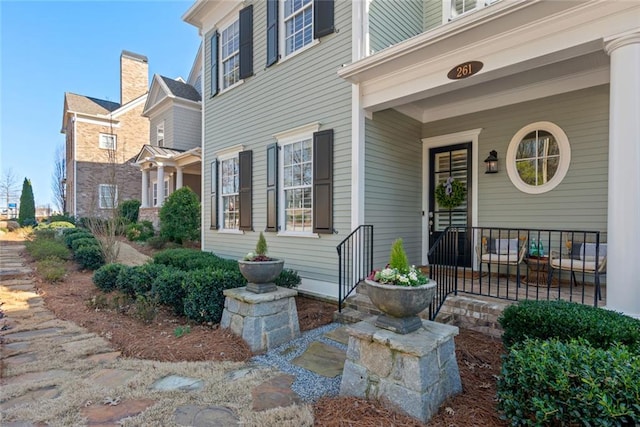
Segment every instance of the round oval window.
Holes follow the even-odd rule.
[[[513,184],[520,190],[526,193],[537,194],[549,191],[557,186],[567,173],[570,161],[570,146],[565,133],[556,125],[550,122],[538,122],[526,126],[516,133],[510,143],[507,154],[507,172]]]

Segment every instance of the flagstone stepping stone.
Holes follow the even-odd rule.
[[[88,379],[92,381],[107,388],[116,388],[125,384],[129,382],[137,372],[132,370],[110,369],[102,369],[97,372],[91,375]]]
[[[59,370],[55,369],[53,370],[26,373],[21,375],[5,378],[6,384],[23,384],[28,382],[32,382],[49,381],[54,379],[66,377],[72,373],[66,370]]]
[[[3,423],[2,426],[5,427],[46,427],[47,425],[48,424],[42,423],[37,423],[35,424],[31,422],[27,421],[13,421],[15,422],[11,422]]]
[[[282,374],[271,379],[261,384],[252,390],[252,409],[255,411],[261,411],[279,407],[286,407],[301,402],[300,398],[295,392],[291,390],[291,386],[296,377],[286,374]]]
[[[11,356],[4,359],[3,362],[10,366],[16,366],[22,364],[33,362],[37,360],[37,353],[24,353],[15,356]]]
[[[132,399],[119,402],[117,405],[94,404],[81,409],[81,415],[87,418],[88,425],[93,426],[121,426],[120,421],[126,418],[137,416],[149,407],[157,402],[150,399]]]
[[[117,359],[121,356],[121,352],[117,351],[119,352],[111,352],[95,354],[86,357],[85,360],[92,362],[99,363],[97,364],[103,363],[107,363],[113,361]]]
[[[13,407],[36,403],[43,400],[53,399],[59,396],[60,392],[56,386],[48,386],[26,392],[22,395],[12,398],[4,402],[0,403],[0,410],[4,411]]]
[[[160,379],[155,382],[150,388],[154,390],[162,391],[166,391],[179,390],[188,391],[201,390],[204,385],[204,381],[199,379],[184,377],[175,375],[171,375]]]
[[[4,335],[4,338],[8,340],[22,341],[29,340],[36,338],[40,338],[43,336],[56,334],[63,330],[64,328],[56,327],[54,328],[36,329],[27,331],[11,333]]]
[[[320,342],[314,341],[309,345],[307,349],[303,354],[292,360],[293,364],[309,370],[323,376],[331,378],[342,374],[346,357],[345,351],[332,346]]]
[[[211,407],[204,407],[192,405],[178,406],[174,412],[174,417],[173,421],[180,426],[217,427],[223,427],[239,425],[239,419],[235,413],[228,408],[215,406]]]
[[[347,332],[347,326],[343,326],[332,330],[324,334],[324,337],[345,345],[348,345],[349,336]]]
[[[18,350],[23,350],[30,346],[30,342],[20,341],[16,341],[18,342],[7,343],[4,345],[5,349],[13,350],[20,351]]]

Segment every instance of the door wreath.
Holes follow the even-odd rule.
[[[435,197],[439,206],[448,209],[452,209],[460,205],[465,200],[466,188],[462,182],[455,180],[450,176],[446,181],[437,185],[435,191]]]

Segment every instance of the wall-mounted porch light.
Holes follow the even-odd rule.
[[[490,174],[499,172],[498,171],[498,164],[497,151],[493,150],[491,151],[490,151],[489,155],[484,161],[486,169],[485,173]]]

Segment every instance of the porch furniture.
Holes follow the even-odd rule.
[[[498,239],[483,236],[481,245],[476,247],[476,252],[478,256],[480,264],[486,264],[488,269],[489,277],[491,274],[492,265],[495,265],[498,272],[501,265],[507,265],[507,275],[510,267],[516,266],[516,281],[518,288],[521,282],[520,265],[523,261],[527,251],[527,239],[525,235],[518,238]]]
[[[570,279],[572,284],[576,286],[580,283],[576,280],[576,273],[585,274],[593,274],[597,297],[601,300],[600,283],[600,274],[606,274],[607,244],[585,243],[573,243],[568,254],[561,254],[557,251],[550,251],[548,283],[552,282],[554,270],[567,271],[571,273]]]
[[[533,256],[529,255],[523,259],[528,268],[527,280],[531,279],[530,283],[539,286],[541,282],[551,287],[556,287],[560,284],[554,276],[550,283],[547,279],[549,267],[549,256]]]

